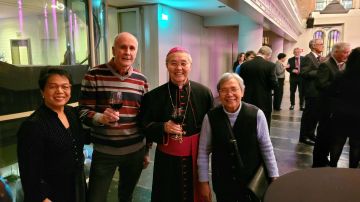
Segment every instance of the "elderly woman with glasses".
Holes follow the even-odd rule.
[[[43,104],[31,115],[22,124],[18,132],[18,160],[22,185],[24,193],[24,202],[85,202],[85,181],[83,169],[84,159],[83,153],[84,137],[82,126],[77,113],[74,108],[66,105],[70,98],[71,94],[71,85],[72,83],[70,74],[64,70],[59,68],[50,68],[41,73],[39,81],[39,85],[43,99]]]
[[[203,118],[212,106],[213,98],[210,90],[206,87],[189,79],[192,65],[192,59],[189,52],[185,49],[180,47],[174,47],[168,53],[166,59],[166,65],[169,75],[169,82],[162,85],[146,94],[142,103],[140,115],[142,124],[146,133],[147,141],[156,142],[157,144],[154,167],[152,194],[152,201],[157,202],[190,202],[199,201],[198,194],[197,171],[196,167],[197,149],[199,134]]]
[[[201,185],[200,192],[203,201],[211,202],[211,192],[209,186],[209,154],[212,153],[211,167],[212,165],[212,182],[214,191],[218,202],[253,201],[257,201],[246,188],[248,184],[261,164],[264,163],[269,177],[273,180],[279,176],[276,162],[265,116],[261,110],[253,105],[241,101],[244,93],[245,87],[241,78],[237,73],[225,73],[219,80],[217,87],[221,104],[208,112],[203,121],[199,143],[198,160],[197,158],[198,166],[199,180]],[[235,140],[237,144],[236,149],[230,140]],[[239,166],[239,158],[243,163]]]

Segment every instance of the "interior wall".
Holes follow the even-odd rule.
[[[8,18],[0,20],[0,53],[4,53],[5,59],[7,62],[12,63],[11,52],[11,48],[10,39],[30,39],[32,60],[33,64],[44,64],[44,59],[42,55],[42,39],[44,38],[43,27],[39,16],[25,16],[23,24],[23,32],[20,32],[18,18]],[[65,51],[66,46],[62,48],[55,53],[57,53],[60,51],[66,52]],[[60,56],[58,55],[53,60],[57,59],[58,62]],[[50,32],[53,29],[49,28]]]
[[[216,86],[217,82],[223,73],[228,72],[232,72],[233,61],[236,57],[231,56],[234,54],[237,55],[237,47],[238,27],[210,27],[208,28],[202,28],[205,30],[202,36],[204,38],[202,46],[206,52],[202,53],[201,58],[203,64],[201,70],[202,83],[209,87],[212,91],[215,97],[217,93]],[[208,74],[204,74],[205,71]]]
[[[314,28],[306,29],[304,33],[299,37],[297,42],[291,47],[300,47],[304,49],[303,54],[307,54],[310,50],[308,46],[309,41],[313,38],[314,32],[320,29],[327,30],[332,26],[343,25],[343,29],[338,31],[341,31],[341,40],[345,42],[349,42],[353,48],[360,46],[360,27],[358,26],[360,18],[360,9],[352,9],[346,14],[321,14],[318,12],[313,12],[313,16],[315,19]]]
[[[168,75],[165,63],[166,55],[170,49],[176,46],[181,46],[187,49],[193,58],[192,71],[190,75],[190,79],[201,83],[211,88],[216,93],[216,84],[219,78],[224,72],[231,71],[234,51],[234,45],[237,51],[237,35],[238,29],[235,27],[215,27],[207,28],[203,26],[203,18],[199,16],[177,10],[163,5],[159,5],[159,18],[158,36],[159,42],[158,46],[159,52],[159,75],[158,86],[168,81]],[[161,19],[162,12],[169,16],[167,21]]]
[[[107,61],[108,61],[113,57],[112,50],[113,43],[115,38],[119,31],[118,24],[118,10],[117,8],[109,7],[107,9],[107,13],[108,33],[107,47],[108,49],[108,56]]]
[[[147,78],[150,86],[149,87],[150,90],[159,86],[159,74],[160,76],[159,69],[159,47],[158,24],[159,13],[158,15],[159,5],[152,5],[148,6],[144,6],[141,10],[142,20],[142,31],[143,43],[138,45],[142,48],[142,72]]]
[[[20,32],[18,18],[12,18],[0,19],[0,54],[4,53],[5,59],[8,63],[12,63],[11,52],[10,39],[30,39],[32,62],[35,65],[58,65],[63,61],[63,57],[66,50],[66,42],[64,17],[63,14],[58,14],[56,18],[57,22],[56,30],[58,35],[56,37],[55,34],[52,16],[48,16],[47,21],[48,25],[47,33],[45,25],[44,18],[45,17],[36,15],[23,17],[23,32]],[[87,57],[87,35],[86,24],[78,19],[77,23],[78,31],[74,33],[74,46],[77,63]]]

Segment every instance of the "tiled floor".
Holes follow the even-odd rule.
[[[299,109],[299,105],[295,106],[295,110],[291,111],[289,109],[290,104],[289,101],[289,88],[287,82],[284,89],[284,95],[283,99],[282,110],[273,112],[271,127],[271,137],[279,169],[281,175],[300,169],[310,168],[312,164],[312,153],[313,147],[304,144],[298,143],[300,123],[302,113]],[[152,181],[153,161],[148,168],[144,170],[134,194],[134,202],[150,202],[151,187]],[[115,175],[108,199],[109,202],[113,202],[117,201],[117,175]],[[340,167],[348,167],[348,152],[349,148],[346,144],[338,165]],[[154,148],[151,152],[151,157],[154,158]]]

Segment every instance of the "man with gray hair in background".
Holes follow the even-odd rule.
[[[267,46],[262,46],[259,50],[256,57],[252,60],[242,64],[240,75],[243,78],[246,88],[243,99],[246,102],[254,105],[260,108],[264,113],[267,120],[268,126],[270,128],[272,108],[272,91],[278,84],[275,69],[275,64],[269,61],[271,57],[272,53],[272,49]]]
[[[306,55],[304,61],[304,65],[300,71],[300,75],[302,78],[305,100],[305,108],[302,115],[301,120],[300,133],[299,138],[299,142],[309,145],[315,145],[315,132],[319,119],[319,93],[317,88],[315,84],[316,77],[320,63],[323,59],[321,55],[324,47],[322,39],[312,39],[309,43],[309,47],[311,52]]]
[[[327,60],[320,64],[317,74],[316,84],[319,90],[320,114],[319,124],[317,130],[317,136],[313,152],[313,163],[312,167],[324,167],[329,165],[329,161],[328,156],[329,156],[330,140],[328,128],[331,117],[331,111],[329,107],[329,94],[332,90],[330,87],[335,78],[344,72],[345,68],[345,63],[351,51],[350,44],[345,42],[340,42],[335,44],[332,48],[330,57]]]

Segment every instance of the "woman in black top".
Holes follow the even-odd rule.
[[[29,117],[22,124],[18,133],[18,160],[21,180],[23,188],[25,202],[80,202],[85,201],[85,183],[83,171],[83,165],[84,161],[83,152],[84,139],[82,127],[74,108],[65,105],[70,100],[71,92],[71,77],[69,73],[62,69],[56,68],[50,68],[40,74],[39,85],[43,98],[43,104]]]

